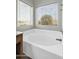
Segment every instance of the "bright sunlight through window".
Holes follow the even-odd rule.
[[[20,1],[18,1],[18,11],[16,12],[18,12],[17,25],[18,27],[23,26],[33,25],[33,7],[30,6]]]
[[[36,24],[39,25],[48,25],[57,26],[58,24],[58,4],[56,3],[48,5],[47,5],[36,8]]]

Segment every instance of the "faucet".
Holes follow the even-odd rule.
[[[57,39],[59,38],[55,39],[58,41],[62,41],[62,39]]]

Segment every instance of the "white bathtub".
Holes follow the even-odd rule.
[[[33,59],[63,59],[63,49],[62,42],[56,40],[58,37],[58,39],[62,39],[62,33],[58,31],[44,30],[37,29],[34,29],[26,31],[22,34],[24,34],[23,39],[24,39],[23,50],[25,54]]]

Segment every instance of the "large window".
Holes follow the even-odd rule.
[[[31,25],[33,24],[33,7],[32,7],[21,1],[18,1],[18,9],[17,13],[18,11],[17,16],[18,14],[17,21],[17,25],[18,27]]]
[[[48,5],[47,5],[36,8],[36,24],[39,25],[48,25],[57,26],[58,24],[58,4],[56,3]]]

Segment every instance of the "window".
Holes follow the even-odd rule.
[[[52,4],[44,6],[43,6],[36,8],[36,24],[39,25],[48,25],[57,26],[58,24],[58,4],[56,3]]]
[[[17,21],[17,25],[18,27],[23,26],[32,25],[33,23],[33,7],[30,6],[20,1],[18,1],[18,9],[17,13],[18,11],[17,15],[18,13]]]

